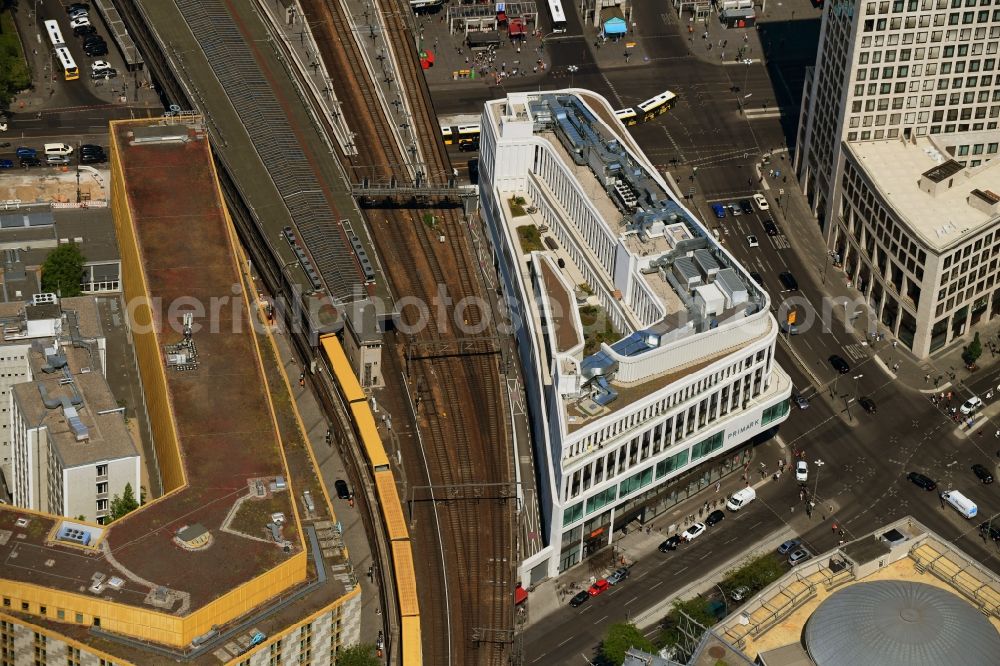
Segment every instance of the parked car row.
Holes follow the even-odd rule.
[[[620,567],[613,572],[606,578],[598,579],[587,589],[579,592],[571,598],[570,603],[571,607],[578,607],[584,603],[592,597],[600,595],[611,587],[620,583],[627,579],[629,574],[629,567]]]
[[[795,538],[784,542],[777,548],[777,554],[783,556],[787,556],[787,561],[790,566],[795,566],[811,558],[813,555],[809,549],[802,545],[801,539]]]
[[[45,164],[53,166],[66,165],[71,164],[71,157],[75,151],[71,145],[64,143],[46,143],[41,151],[34,148],[22,146],[17,148],[15,154],[19,161],[20,166],[25,168],[39,166]],[[102,163],[108,160],[103,147],[95,144],[84,144],[79,147],[78,157],[79,163],[84,165]],[[14,164],[12,160],[0,160],[0,169],[12,168]]]
[[[72,3],[65,8],[70,21],[70,25],[75,36],[83,38],[83,50],[89,57],[96,57],[107,55],[108,51],[107,44],[103,37],[97,34],[96,28],[91,24],[89,13],[89,5],[85,3]],[[103,78],[105,76],[96,77],[92,71],[91,78]]]

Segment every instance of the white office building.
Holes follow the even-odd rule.
[[[89,365],[92,359],[86,350],[52,341],[52,346],[35,345],[27,354],[33,380],[14,385],[10,391],[10,434],[13,462],[13,501],[15,505],[48,513],[104,523],[110,514],[110,503],[114,496],[123,494],[126,484],[130,484],[137,501],[140,494],[140,457],[126,426],[123,409],[118,406],[103,374]]]
[[[787,419],[791,382],[773,359],[778,326],[769,311],[768,295],[677,199],[622,126],[605,99],[585,90],[533,94],[516,93],[486,104],[481,122],[480,197],[494,246],[497,266],[516,333],[533,438],[542,539],[538,547],[523,547],[519,579],[526,585],[557,574],[614,541],[614,531],[634,521],[645,521],[681,493],[715,482],[719,470],[736,473],[746,461],[745,443]],[[680,478],[690,479],[682,490],[675,485]],[[706,471],[691,481],[694,468]]]
[[[994,282],[998,245],[996,193],[1000,187],[995,165],[1000,143],[1000,0],[889,0],[876,2],[826,3],[816,64],[807,74],[794,161],[799,180],[826,237],[831,263],[845,270],[845,278],[871,306],[880,324],[921,358],[970,333],[974,324],[1000,314]]]
[[[15,384],[31,381],[33,377],[29,361],[29,352],[34,344],[51,344],[58,339],[71,345],[76,344],[89,350],[92,366],[103,375],[106,370],[106,340],[100,322],[95,297],[85,296],[60,299],[53,294],[35,294],[28,302],[0,302],[0,415],[0,499],[8,499],[7,492],[12,486],[12,460],[9,415],[10,391]]]

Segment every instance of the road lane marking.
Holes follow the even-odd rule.
[[[634,597],[632,599],[625,603],[626,606],[632,603],[638,599],[638,596]]]
[[[674,573],[676,574],[674,575],[679,574],[688,569],[690,567],[685,566]]]
[[[609,617],[606,615],[594,621],[595,623],[599,623],[607,619]]]
[[[571,636],[559,644],[558,645],[557,647],[561,647],[570,641],[573,637]]]
[[[650,589],[655,589],[664,583],[665,582],[661,580],[651,587]]]
[[[712,554],[711,551],[709,551],[699,558],[699,560],[702,560],[708,557]]]

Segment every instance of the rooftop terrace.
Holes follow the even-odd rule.
[[[952,593],[964,599],[988,618],[994,628],[1000,630],[1000,580],[991,572],[914,520],[905,518],[880,530],[800,565],[757,595],[744,603],[741,608],[714,628],[716,633],[751,657],[799,644],[806,624],[822,603],[838,590],[853,585],[875,581],[910,581],[924,583]],[[886,533],[892,527],[907,538],[892,548],[876,536]]]
[[[559,382],[564,395],[584,395],[567,406],[567,427],[572,431],[593,418],[615,411],[722,358],[771,331],[769,325],[747,325],[738,339],[713,336],[713,329],[732,328],[766,309],[767,297],[698,220],[678,202],[610,111],[595,95],[562,93],[516,94],[486,105],[487,122],[500,132],[495,182],[504,200],[523,198],[523,206],[501,206],[513,239],[525,236],[523,227],[532,226],[540,231],[538,242],[520,248],[524,255],[536,252],[548,258],[529,265],[519,261],[525,281],[540,281],[528,298],[542,297],[530,310],[544,314],[546,332],[561,360],[557,367],[564,379],[578,374],[589,388],[579,391],[573,380]],[[575,188],[597,216],[601,231],[581,226],[590,221],[557,177],[548,177],[545,165],[529,172],[522,187],[514,176],[520,148],[510,148],[511,157],[501,156],[507,144],[530,138],[544,143],[572,179]],[[705,342],[695,354],[689,350],[665,360],[665,347],[685,344],[696,338]],[[616,372],[625,360],[639,364],[650,360],[644,372]],[[620,337],[603,340],[609,347],[594,346],[594,337],[616,330]],[[580,316],[568,315],[574,307]]]

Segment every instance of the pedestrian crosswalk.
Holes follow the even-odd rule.
[[[858,343],[857,344],[845,345],[844,350],[852,361],[858,361],[867,359],[869,346]]]

